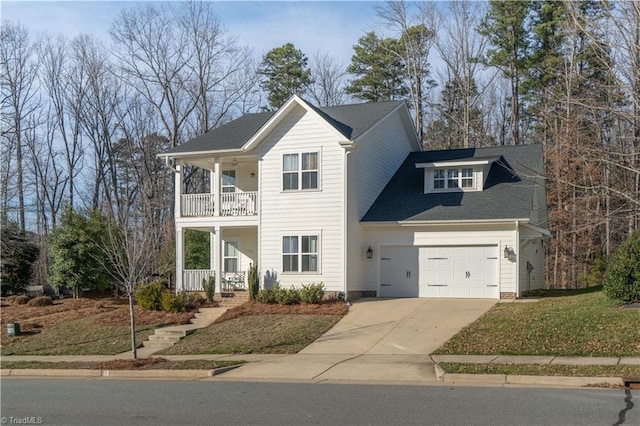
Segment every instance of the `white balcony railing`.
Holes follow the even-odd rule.
[[[181,212],[182,216],[191,217],[205,217],[214,215],[214,194],[206,193],[201,194],[183,194],[181,200]]]
[[[220,210],[220,216],[254,216],[258,214],[258,191],[252,191],[250,192],[244,192],[222,193],[220,196],[221,209]],[[185,217],[209,217],[214,216],[214,206],[215,194],[205,193],[203,194],[183,194],[181,200],[181,215]]]
[[[223,216],[252,216],[258,214],[257,206],[258,192],[230,192],[221,194],[221,209],[220,214]]]

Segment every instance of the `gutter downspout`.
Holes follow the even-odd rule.
[[[169,168],[169,169],[175,173],[177,173],[177,171],[170,163],[169,158],[167,155],[165,158],[165,167]]]
[[[516,284],[516,298],[519,299],[521,295],[520,282],[520,244],[519,223],[520,223],[517,219],[515,223],[516,227],[515,236],[516,236],[515,240],[516,248],[516,274],[515,278]]]

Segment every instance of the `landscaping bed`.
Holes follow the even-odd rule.
[[[123,299],[67,299],[55,302],[50,306],[31,307],[24,305],[13,305],[3,300],[1,313],[2,335],[2,355],[81,355],[118,354],[131,349],[130,336],[129,313],[127,301]],[[170,324],[185,324],[192,317],[193,313],[181,313],[177,314],[154,311],[144,311],[135,307],[137,338],[139,346],[158,326]],[[20,335],[8,338],[5,333],[7,323],[20,323]]]
[[[543,298],[535,303],[499,303],[479,319],[466,327],[441,347],[433,354],[504,355],[538,355],[607,357],[608,356],[640,356],[640,309],[629,309],[610,300],[598,289],[591,289],[564,296],[553,292],[553,297]]]

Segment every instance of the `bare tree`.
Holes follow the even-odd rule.
[[[7,146],[3,154],[15,154],[16,192],[18,200],[18,223],[20,228],[23,232],[26,228],[25,217],[25,201],[23,152],[25,133],[29,131],[28,120],[39,106],[38,85],[37,75],[38,71],[37,52],[37,45],[32,41],[28,31],[24,26],[3,20],[0,31],[0,71],[2,126],[2,139]],[[8,190],[10,175],[7,170],[2,183],[2,213],[4,217],[9,207],[9,194]],[[6,162],[9,171],[10,162]]]
[[[68,203],[73,209],[77,190],[75,184],[76,179],[81,170],[84,158],[84,149],[81,136],[81,113],[84,101],[86,79],[85,75],[86,69],[82,63],[69,63],[69,43],[64,37],[60,36],[56,38],[49,37],[44,41],[41,54],[42,66],[41,79],[45,90],[48,95],[51,109],[56,125],[57,137],[62,143],[68,176]]]
[[[311,71],[311,77],[313,81],[310,88],[309,93],[318,106],[332,106],[344,104],[345,94],[345,85],[346,73],[344,67],[335,61],[328,53],[324,53],[317,51],[312,58]]]
[[[409,90],[412,107],[414,111],[414,123],[420,139],[423,140],[425,117],[425,110],[424,99],[427,93],[436,83],[430,78],[430,65],[428,61],[428,56],[436,34],[433,24],[433,5],[427,2],[420,2],[410,3],[402,1],[387,1],[384,7],[376,7],[376,11],[379,17],[383,19],[385,25],[397,33],[400,49],[394,52],[401,60],[404,66],[405,76]]]
[[[435,12],[439,34],[435,42],[435,47],[446,68],[446,84],[454,85],[459,101],[460,112],[450,117],[460,131],[461,146],[466,148],[475,144],[482,145],[482,140],[471,141],[475,132],[476,140],[479,136],[477,129],[482,128],[482,115],[473,113],[481,110],[483,99],[489,86],[496,76],[496,72],[486,72],[479,59],[485,55],[486,47],[486,37],[474,30],[479,26],[485,8],[481,3],[466,0],[449,2],[445,11]]]

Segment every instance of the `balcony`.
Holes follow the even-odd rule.
[[[220,194],[220,209],[218,213],[219,216],[254,216],[258,215],[258,191],[251,191],[249,192],[230,192]],[[185,194],[181,195],[181,216],[186,217],[212,217],[216,215],[215,208],[216,194],[204,193],[202,194]]]

